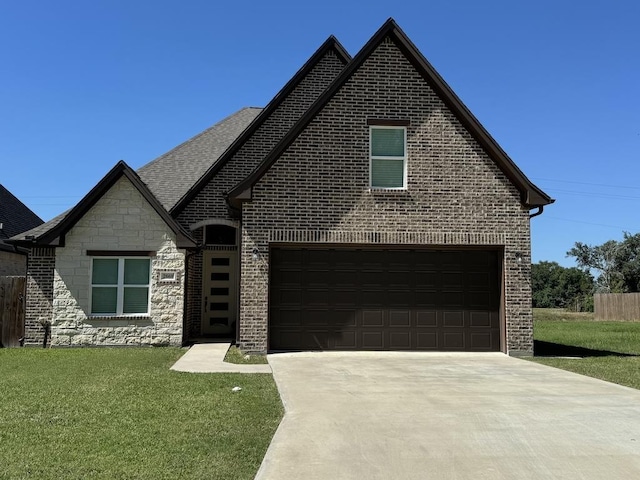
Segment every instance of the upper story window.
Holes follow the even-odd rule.
[[[370,184],[371,188],[389,189],[406,189],[407,181],[407,169],[406,126],[390,126],[378,125],[376,126],[370,126]]]
[[[91,315],[143,315],[149,313],[149,299],[151,262],[150,258],[120,258],[109,257],[105,258],[92,258],[91,288]]]

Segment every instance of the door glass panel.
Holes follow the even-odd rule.
[[[211,265],[214,266],[226,266],[230,264],[230,260],[231,259],[222,257],[220,258],[212,258],[211,261]]]
[[[225,302],[220,302],[222,303],[210,303],[210,310],[214,311],[219,310],[228,310],[229,304]]]
[[[212,295],[221,295],[226,296],[224,295],[229,295],[229,288],[211,288],[210,293]]]
[[[229,280],[229,273],[225,272],[215,272],[211,274],[211,280],[225,281]]]

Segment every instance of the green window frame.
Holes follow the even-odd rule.
[[[370,127],[370,187],[374,189],[407,189],[407,155],[406,126],[390,126],[378,125]]]
[[[151,259],[147,257],[93,257],[91,275],[91,298],[90,311],[92,316],[137,316],[149,314],[150,302]]]

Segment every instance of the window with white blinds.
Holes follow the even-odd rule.
[[[407,162],[406,151],[406,127],[386,126],[372,126],[370,129],[370,185],[372,188],[391,189],[402,189],[406,188],[406,166]]]

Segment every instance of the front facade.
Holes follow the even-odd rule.
[[[246,125],[186,190],[170,194],[159,173],[172,161],[191,162],[197,137],[138,171],[103,185],[70,223],[64,216],[57,238],[44,229],[31,235],[32,264],[27,309],[28,337],[37,342],[43,321],[50,320],[53,345],[176,344],[216,335],[233,337],[244,350],[258,352],[285,350],[442,350],[501,351],[515,355],[533,352],[530,274],[530,215],[553,201],[528,180],[475,119],[392,20],[388,21],[353,59],[332,36],[265,109],[245,114]],[[137,286],[93,277],[104,270],[123,277],[127,259],[141,271],[150,268]],[[136,288],[148,292],[146,308],[124,298],[122,292]],[[111,314],[107,317],[94,309],[101,298]],[[128,305],[141,309],[139,315],[122,311]],[[219,137],[233,118],[218,125]],[[163,270],[171,282],[160,282]]]

